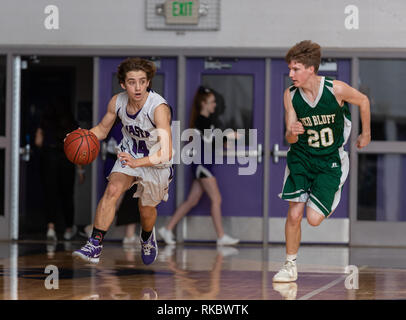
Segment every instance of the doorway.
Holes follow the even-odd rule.
[[[21,80],[21,117],[20,122],[21,136],[20,145],[23,151],[20,162],[20,200],[19,239],[42,239],[46,238],[47,223],[44,208],[48,195],[44,193],[43,184],[43,178],[40,173],[40,148],[35,145],[35,135],[46,110],[57,109],[65,113],[71,112],[79,127],[89,129],[92,125],[93,58],[85,57],[22,56]],[[85,181],[80,185],[75,174],[74,195],[74,225],[89,224],[91,214],[90,210],[91,204],[91,172],[90,168],[85,167]],[[63,233],[66,227],[61,212],[61,208],[57,206],[55,226],[59,238],[63,238]]]

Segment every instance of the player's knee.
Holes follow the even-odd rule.
[[[324,218],[325,217],[320,214],[309,214],[311,215],[307,215],[307,218],[306,216],[308,223],[312,226],[319,226],[324,219]]]
[[[120,196],[122,192],[122,188],[119,186],[113,183],[109,183],[106,189],[105,194],[105,198],[109,199],[110,200],[117,200]]]
[[[199,200],[199,198],[189,198],[188,197],[187,202],[190,207],[194,207],[198,204]]]
[[[140,215],[141,219],[147,219],[151,217],[152,215],[149,211],[145,211],[144,209],[144,211],[140,210]]]
[[[154,207],[146,206],[138,208],[140,209],[140,217],[143,219],[148,219],[154,216],[155,212],[156,212]]]
[[[299,225],[301,223],[303,216],[302,212],[294,211],[293,212],[289,212],[288,217],[288,223],[290,223],[292,225]]]
[[[303,216],[304,207],[303,203],[292,203],[294,202],[290,203],[287,220],[289,224],[294,225],[298,225],[301,223]]]
[[[212,206],[213,205],[217,206],[221,206],[221,204],[222,200],[221,195],[215,195],[217,196],[213,196],[211,199]]]

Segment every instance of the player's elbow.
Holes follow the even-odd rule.
[[[360,105],[360,107],[364,107],[362,106],[368,107],[370,106],[370,102],[368,97],[366,95],[362,94]]]
[[[367,108],[369,108],[370,103],[369,99],[365,94],[361,93],[359,93],[359,96],[358,96],[356,101],[353,102],[353,104],[359,106],[360,109]]]

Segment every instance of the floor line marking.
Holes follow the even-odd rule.
[[[337,279],[324,286],[309,293],[305,295],[298,299],[299,300],[307,300],[316,295],[334,286],[338,283],[344,280],[346,276],[342,276]]]
[[[345,279],[348,275],[346,274],[320,288],[313,291],[305,295],[298,299],[299,300],[307,300],[320,293],[334,286]],[[363,266],[358,269],[359,271],[367,268],[367,266]]]

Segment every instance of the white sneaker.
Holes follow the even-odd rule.
[[[232,237],[226,234],[224,234],[223,237],[217,239],[217,245],[221,246],[224,245],[233,245],[237,244],[240,240]]]
[[[64,239],[67,240],[71,240],[75,235],[77,231],[77,227],[75,225],[73,226],[72,227],[71,231],[65,231],[64,235]]]
[[[173,256],[175,252],[174,251],[176,247],[175,245],[166,245],[163,250],[161,250],[160,254],[158,257],[162,263],[168,261],[169,258]]]
[[[93,229],[93,225],[89,224],[91,225],[87,225],[84,227],[82,227],[78,229],[78,235],[87,239],[91,237]]]
[[[292,282],[297,280],[297,267],[295,262],[290,261],[286,261],[282,268],[281,269],[278,273],[274,275],[273,280],[273,282]]]
[[[124,245],[129,245],[136,244],[137,240],[134,234],[132,237],[124,237],[123,242],[122,240],[123,244]]]
[[[53,257],[54,259],[57,243],[54,242],[50,244],[47,244],[46,248],[47,250],[47,254],[48,258],[52,259]]]
[[[219,246],[217,248],[217,252],[223,256],[224,257],[232,256],[233,255],[237,255],[239,254],[239,250],[233,247],[229,247]]]
[[[158,231],[159,234],[162,238],[166,244],[171,245],[175,244],[174,236],[172,232],[164,227],[161,227]]]
[[[287,300],[295,300],[297,295],[297,290],[298,288],[296,283],[295,282],[285,283],[278,283],[274,282],[273,285],[273,289],[279,292],[284,299]]]
[[[150,288],[144,288],[141,292],[142,298],[141,296],[141,300],[156,300],[158,299],[158,295],[156,291],[154,289]]]
[[[55,230],[51,228],[48,228],[47,235],[47,240],[57,241],[57,238]]]

